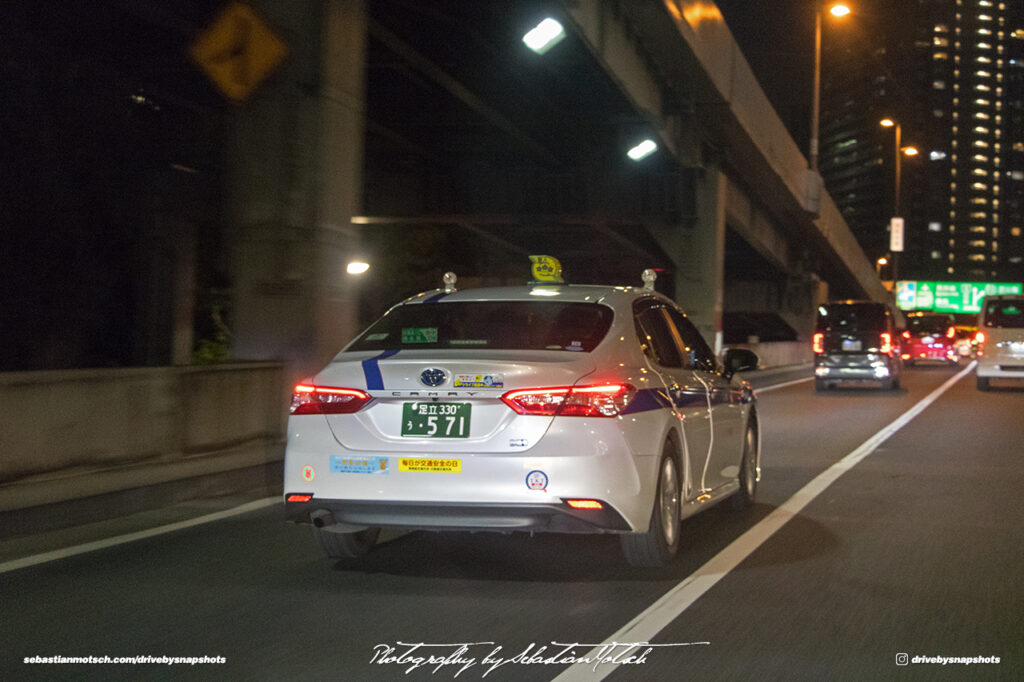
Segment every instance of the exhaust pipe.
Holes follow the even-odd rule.
[[[318,528],[323,528],[335,524],[336,521],[333,515],[329,510],[320,509],[310,513],[310,519],[313,525]]]

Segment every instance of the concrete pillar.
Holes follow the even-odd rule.
[[[725,176],[716,165],[709,163],[697,177],[696,188],[696,215],[691,225],[681,231],[680,252],[671,254],[678,267],[674,297],[717,354],[722,349],[722,323],[724,288],[727,183]]]
[[[289,364],[289,379],[316,370],[356,334],[358,303],[357,281],[344,271],[349,257],[359,251],[358,234],[351,225],[351,216],[359,211],[362,183],[367,8],[365,0],[257,0],[253,3],[289,47],[290,53],[281,67],[237,110],[230,123],[226,187],[233,288],[231,319],[233,354],[237,359],[279,359]]]

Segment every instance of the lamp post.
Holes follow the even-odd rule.
[[[811,134],[809,146],[809,166],[811,171],[817,173],[818,169],[819,146],[821,66],[822,18],[822,3],[818,0],[815,13],[814,62],[812,97],[811,124]],[[848,15],[851,11],[849,7],[842,3],[834,3],[828,11],[835,17],[842,17]]]
[[[901,125],[889,117],[880,121],[880,125],[887,128],[894,128],[894,187],[893,216],[890,226],[890,250],[892,254],[892,276],[894,284],[898,281],[898,274],[899,254],[903,249],[903,221],[901,215],[901,163],[902,155],[914,156],[919,152],[914,146],[901,147]],[[895,236],[896,231],[901,233]]]

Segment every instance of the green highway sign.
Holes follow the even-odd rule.
[[[985,295],[1006,294],[1020,294],[1024,288],[1021,283],[942,282],[934,281],[898,281],[897,286],[897,304],[901,310],[925,310],[948,313],[979,313],[981,301]]]

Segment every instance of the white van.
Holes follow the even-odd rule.
[[[979,317],[977,383],[978,390],[984,391],[989,389],[991,378],[1015,378],[1024,379],[1024,294],[988,296],[983,300]]]

